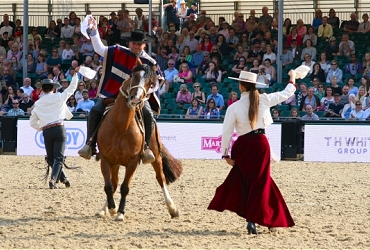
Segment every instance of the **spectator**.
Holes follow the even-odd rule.
[[[71,82],[67,79],[61,79],[59,82],[59,84],[62,86],[56,91],[60,93],[64,92],[65,89],[67,89],[70,83]]]
[[[339,50],[337,54],[338,56],[343,55],[348,57],[352,54],[355,54],[355,45],[353,41],[349,40],[349,38],[348,34],[343,34],[342,37],[342,41],[339,45]]]
[[[365,92],[368,92],[370,89],[370,78],[367,76],[363,76],[361,79],[361,86],[362,86],[365,88]]]
[[[36,63],[32,54],[30,52],[27,56],[27,72],[30,73],[35,73],[36,69]]]
[[[178,76],[183,79],[184,79],[184,83],[191,84],[193,81],[193,76],[192,72],[191,72],[188,64],[186,63],[182,63],[180,66],[179,74]]]
[[[280,119],[281,110],[277,109],[279,108],[274,108],[272,111],[272,117],[273,121],[281,120]]]
[[[269,59],[271,64],[275,64],[276,62],[276,55],[273,51],[272,53],[272,49],[271,45],[267,45],[266,48],[266,52],[263,56],[263,57],[262,61],[265,62],[267,58],[268,59]]]
[[[348,99],[349,101],[346,105],[345,103],[343,110],[342,108],[341,116],[342,118],[349,119],[351,114],[352,110],[355,110],[356,106],[355,104],[356,100],[356,98],[354,94],[350,94]]]
[[[89,97],[89,91],[87,89],[83,89],[85,90],[82,90],[82,99],[77,102],[76,111],[79,112],[90,112],[92,107],[95,105],[94,101],[90,100]],[[75,98],[77,99],[76,96]]]
[[[176,15],[178,11],[177,12],[176,4],[176,0],[171,0],[170,3],[166,4],[163,5],[163,9],[164,8],[167,15],[167,24],[169,27],[172,22],[175,26],[176,30],[179,30],[180,28],[180,20],[177,15]]]
[[[287,46],[284,46],[283,49],[283,53],[281,57],[282,65],[285,66],[289,65],[293,63],[293,55],[291,51],[290,50],[289,51]]]
[[[338,68],[338,62],[336,60],[332,60],[331,64],[331,68],[328,72],[326,80],[326,83],[330,83],[331,78],[332,76],[336,76],[337,77],[337,81],[338,83],[342,83],[343,81],[343,74],[342,70]]]
[[[321,37],[326,39],[326,40],[330,39],[333,35],[333,27],[328,23],[328,19],[325,15],[322,20],[322,24],[318,27],[317,37],[321,38]]]
[[[319,9],[317,9],[315,13],[315,16],[312,23],[312,27],[316,29],[316,31],[323,22],[322,11]]]
[[[192,55],[190,49],[190,47],[189,46],[185,46],[183,52],[184,56],[185,54],[185,59],[187,62],[191,62],[192,60]],[[193,65],[192,68],[194,67]]]
[[[194,94],[193,92],[191,96],[193,100],[194,99],[197,99],[200,104],[205,104],[206,100],[205,95],[205,93],[200,90],[200,83],[196,82],[195,82],[193,86],[194,90]]]
[[[74,28],[70,25],[69,24],[69,20],[66,16],[64,19],[64,25],[61,29],[61,33],[60,37],[63,38],[72,38],[74,34]]]
[[[217,38],[217,43],[214,45],[217,46],[218,50],[220,54],[219,57],[226,56],[228,56],[230,53],[228,45],[227,45],[225,37],[221,34],[219,34]]]
[[[318,89],[318,84],[319,86],[320,82],[319,78],[315,77],[312,79],[312,82],[313,86],[315,93],[316,93]]]
[[[11,59],[11,66],[10,66],[13,70],[13,71],[17,72],[21,72],[23,67],[22,68],[22,64],[18,62],[17,57],[13,56]]]
[[[328,110],[324,113],[324,116],[327,117],[336,118],[340,118],[341,116],[342,109],[344,108],[344,105],[340,103],[341,98],[339,94],[337,93],[335,93],[334,96],[334,103],[329,104]]]
[[[197,98],[193,98],[191,102],[191,105],[187,110],[185,118],[192,119],[198,119],[202,113],[203,112],[203,108],[200,104],[198,99]]]
[[[308,92],[307,91],[307,87],[306,83],[302,82],[300,84],[300,89],[297,95],[297,105],[300,106],[302,101],[305,96],[307,96]]]
[[[369,16],[367,13],[365,13],[362,15],[363,23],[362,21],[359,25],[359,27],[357,31],[363,33],[368,33],[370,31],[370,27]]]
[[[336,38],[335,37],[331,37],[329,41],[329,44],[328,44],[326,49],[326,53],[328,60],[332,60],[334,57],[335,56],[338,54],[339,50],[339,46],[336,42]]]
[[[294,26],[291,30],[291,31],[287,38],[286,44],[287,46],[291,46],[292,40],[295,39],[297,44],[297,46],[301,46],[302,44],[302,38],[297,32],[297,28],[295,27]]]
[[[229,26],[228,22],[224,21],[223,22],[221,27],[223,28],[217,33],[223,35],[225,37],[225,41],[229,36]]]
[[[23,89],[24,93],[25,93],[29,96],[31,96],[32,93],[34,89],[33,88],[31,85],[31,79],[28,77],[26,77],[23,82],[23,86],[19,88],[22,89]]]
[[[77,103],[75,98],[74,95],[72,95],[68,98],[67,102],[67,106],[70,112],[72,113],[76,112]]]
[[[258,18],[254,16],[249,16],[247,22],[246,20],[247,29],[248,31],[248,26],[250,26],[252,32],[253,31],[257,31],[258,29]],[[250,32],[249,30],[248,32]]]
[[[221,70],[219,70],[216,64],[216,63],[212,62],[209,62],[209,66],[205,73],[206,82],[209,82],[211,85],[214,84],[220,83],[222,78],[222,74]]]
[[[15,85],[17,84],[14,78],[10,73],[10,68],[6,68],[8,67],[4,68],[3,68],[2,72],[2,76],[0,73],[0,81],[4,81],[6,82],[6,86],[8,86],[8,87],[12,85],[16,86]]]
[[[20,101],[19,108],[23,110],[26,114],[30,115],[31,108],[33,107],[34,103],[29,97],[30,96],[26,93],[23,93],[22,95],[22,99],[17,101]]]
[[[218,93],[218,86],[215,84],[213,84],[211,88],[211,92],[212,92],[207,98],[207,107],[211,99],[215,101],[216,105],[216,106],[219,110],[223,110],[225,106],[224,104],[224,100],[222,95]]]
[[[210,57],[212,58],[217,57],[219,62],[221,61],[223,56],[220,51],[218,46],[216,45],[215,44],[212,48],[211,52],[210,53]]]
[[[51,38],[60,37],[60,30],[58,26],[56,24],[54,20],[50,20],[48,28],[45,31],[44,36],[48,38]]]
[[[355,80],[354,82],[354,78],[350,77],[347,82],[348,88],[348,94],[352,94],[357,95],[359,89],[355,86],[354,87]]]
[[[306,113],[302,118],[302,120],[319,120],[319,117],[314,113],[313,112],[313,108],[309,105],[307,105],[306,108]]]
[[[290,33],[292,26],[291,20],[288,18],[287,17],[284,21],[283,30],[283,35],[285,36],[289,36],[290,34]]]
[[[198,74],[204,74],[205,71],[208,67],[209,62],[211,61],[210,57],[210,53],[207,51],[206,51],[203,53],[204,59],[198,68],[197,71]]]
[[[81,49],[80,47],[80,52],[84,57],[89,56],[93,56],[95,52],[92,44],[91,39],[86,39],[86,42],[82,44]]]
[[[168,61],[169,63],[169,58],[167,54],[167,51],[164,46],[160,47],[158,52],[156,56],[156,60],[158,64],[160,69],[163,71],[167,69]]]
[[[23,110],[19,108],[20,101],[18,98],[17,100],[13,100],[12,104],[13,108],[9,110],[8,109],[7,116],[24,116],[25,114]]]
[[[324,96],[325,98],[325,93],[324,86],[321,82],[320,84],[319,82],[317,90],[315,93],[315,94],[319,99],[320,101]]]
[[[181,107],[184,103],[185,104],[191,103],[191,94],[186,85],[187,84],[181,84],[180,87],[180,89],[177,94],[176,101]]]
[[[184,42],[184,47],[187,46],[190,48],[190,51],[195,51],[196,44],[198,44],[199,43],[197,39],[195,39],[195,33],[194,31],[190,31],[189,34],[189,39],[185,39]],[[180,52],[180,48],[178,48],[179,50]]]
[[[356,19],[356,15],[353,11],[350,16],[350,20],[346,21],[343,21],[341,25],[341,28],[343,28],[343,32],[344,31],[351,34],[354,32],[358,32],[357,31],[359,27],[359,23]]]
[[[311,46],[316,46],[317,44],[317,36],[314,32],[314,28],[311,26],[310,25],[307,29],[307,34],[304,35],[303,40],[303,44],[305,44],[307,40],[311,40]]]
[[[290,111],[289,119],[295,119],[293,118],[298,119],[300,118],[298,109],[296,108],[292,108]]]
[[[170,47],[170,49],[171,53],[167,56],[169,57],[167,58],[174,59],[174,61],[177,61],[179,57],[179,55],[175,46],[174,46]]]
[[[268,57],[266,60],[265,58],[264,65],[265,65],[264,70],[265,75],[266,73],[267,78],[269,78],[269,84],[274,84],[276,81],[276,69],[270,64],[272,64],[270,59]]]
[[[72,11],[72,12],[69,13],[69,19],[70,23],[69,21],[70,26],[75,27],[77,23],[76,21],[77,17],[76,13]]]
[[[294,107],[295,105],[296,107],[296,95],[293,95],[290,97],[281,104],[288,105],[289,105],[290,108]]]
[[[47,62],[48,70],[50,70],[56,67],[60,68],[62,63],[62,59],[59,57],[58,53],[58,49],[54,47],[52,51],[52,56],[49,57],[46,62]]]
[[[13,44],[7,54],[7,60],[8,58],[9,62],[14,55],[17,59],[19,63],[20,62],[21,56],[21,52],[19,50],[19,44],[17,43],[13,43]]]
[[[367,118],[364,118],[365,113],[362,109],[362,105],[360,101],[356,101],[355,104],[355,109],[352,110],[350,114],[350,118],[352,118],[354,120],[362,120],[362,121],[366,119]]]
[[[213,98],[209,98],[207,101],[207,104],[205,109],[203,109],[202,115],[201,117],[205,119],[219,119],[220,117],[220,109],[215,106],[216,102]],[[222,99],[222,96],[221,97]]]
[[[336,76],[332,76],[331,79],[330,84],[331,82],[332,91],[333,91],[332,93],[333,95],[337,93],[340,95],[342,95],[342,89],[337,83],[337,78]]]
[[[70,44],[68,43],[65,44],[65,49],[63,49],[62,56],[62,60],[73,60],[75,55],[74,51],[71,48]]]
[[[303,55],[305,56],[301,59],[304,59],[303,63],[302,61],[302,65],[304,65],[310,67],[310,71],[308,73],[309,75],[312,74],[313,70],[313,66],[315,63],[316,62],[311,59],[312,58],[310,54],[307,53],[305,54],[304,55],[302,51],[302,55]]]
[[[264,55],[264,53],[261,49],[261,47],[260,43],[255,43],[257,44],[252,45],[251,49],[248,53],[247,62],[250,63],[254,61],[254,60],[258,60],[258,62],[262,62],[261,61]]]
[[[237,92],[233,91],[231,91],[229,95],[229,100],[228,98],[227,105],[228,107],[234,103],[234,102],[238,101],[238,96]]]
[[[230,28],[229,31],[229,36],[230,37],[226,38],[226,42],[229,48],[229,52],[234,53],[236,48],[237,48],[239,41],[238,37],[235,34],[235,30],[234,28]]]
[[[326,80],[325,72],[324,71],[321,67],[319,63],[315,63],[313,66],[313,70],[311,75],[309,76],[313,82],[314,78],[318,78],[320,82],[325,82]]]
[[[322,52],[321,51],[319,64],[322,70],[326,73],[329,71],[330,67],[330,63],[327,59],[326,54],[325,52]],[[324,81],[326,80],[322,81],[322,82],[326,82]]]
[[[273,20],[272,16],[268,14],[268,7],[264,6],[262,9],[262,16],[260,16],[259,21],[260,24],[261,22],[265,24],[268,30],[269,29],[271,28],[271,26]]]
[[[302,19],[298,19],[300,20],[297,20],[297,35],[302,38],[307,34],[307,28],[308,27],[304,26],[303,20]],[[297,41],[297,45],[300,46],[299,43],[298,38]]]
[[[236,65],[233,66],[232,70],[232,74],[234,77],[238,77],[241,71],[248,71],[248,68],[246,64],[246,60],[245,57],[241,56],[240,56]]]
[[[360,85],[358,92],[356,96],[356,100],[360,101],[360,103],[363,103],[365,98],[366,98],[366,94],[365,87],[361,86]],[[365,108],[365,105],[364,106]]]
[[[98,82],[97,81],[93,79],[90,84],[90,86],[88,90],[89,94],[89,98],[92,99],[93,99],[97,98],[98,84]]]
[[[301,60],[304,60],[306,55],[309,54],[311,58],[315,59],[317,54],[317,51],[315,47],[312,47],[312,41],[309,39],[308,38],[305,42],[305,46],[306,46],[302,51]]]
[[[242,57],[245,59],[248,55],[243,46],[241,45],[240,44],[237,48],[237,50],[233,58],[234,62],[237,63],[239,62],[239,58]]]
[[[31,41],[29,39],[28,44],[28,54],[31,54],[33,56],[34,60],[36,60],[38,56],[38,52],[35,47],[35,44]],[[21,58],[23,58],[23,50],[21,53]],[[42,48],[41,44],[39,42],[39,48]],[[37,42],[39,38],[35,37],[35,42],[37,39]]]
[[[75,20],[76,24],[73,26],[74,30],[74,37],[75,35],[79,36],[82,36],[81,27],[81,19],[78,17],[77,16]],[[103,26],[102,28],[108,29],[108,20],[109,19],[105,18],[103,20]],[[101,38],[105,39],[105,35]]]
[[[350,74],[353,77],[358,74],[361,74],[362,70],[363,71],[361,63],[357,61],[357,58],[355,54],[352,54],[351,57],[351,61],[348,63],[346,65],[345,70],[346,68],[346,73]]]
[[[83,90],[86,89],[86,86],[84,81],[80,80],[78,83],[78,87],[74,94],[77,104],[80,100],[84,99],[83,98]]]
[[[342,95],[340,97],[340,103],[344,105],[348,103],[349,101],[349,88],[348,84],[344,84],[346,85],[343,85],[342,90]]]
[[[201,45],[201,49],[202,51],[206,51],[211,52],[212,46],[213,48],[213,44],[210,40],[210,36],[207,34],[205,35],[204,36],[204,40],[202,40]]]
[[[328,24],[329,24],[334,28],[339,28],[340,24],[340,21],[338,17],[336,17],[336,13],[334,9],[332,7],[329,11],[329,13]]]
[[[331,86],[327,86],[325,90],[325,94],[323,98],[321,100],[321,107],[320,105],[319,110],[324,111],[326,111],[328,108],[330,104],[330,103],[334,103],[333,91]]]
[[[183,53],[181,53],[178,61],[176,61],[175,66],[175,68],[179,70],[180,72],[181,66],[184,63],[188,64],[189,68],[194,68],[194,65],[186,60],[185,59],[185,54]]]
[[[5,91],[2,91],[3,95],[2,103],[3,101],[3,107],[7,109],[8,111],[11,107],[12,109],[12,103],[17,100],[19,100],[22,98],[15,93],[17,93],[17,89],[15,85],[9,85],[11,86],[7,86]]]
[[[32,43],[34,42],[34,38],[37,37],[42,41],[42,37],[39,33],[38,35],[38,31],[37,27],[32,27],[31,29],[31,33],[29,34],[27,38],[29,40],[27,41],[32,41]]]
[[[5,20],[4,19],[3,24],[0,29],[0,35],[3,36],[6,31],[9,36],[10,37],[12,36],[13,32],[13,27],[10,26],[10,24],[9,20]]]

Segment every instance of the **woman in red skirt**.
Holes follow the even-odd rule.
[[[271,228],[280,227],[289,227],[294,226],[294,222],[290,214],[283,197],[270,175],[270,146],[265,133],[265,128],[273,122],[270,113],[270,107],[274,106],[286,100],[293,95],[296,89],[295,84],[296,72],[292,69],[289,73],[290,77],[289,83],[283,91],[270,94],[260,94],[256,88],[256,84],[261,85],[261,83],[257,83],[257,74],[244,71],[240,73],[239,78],[231,78],[239,81],[239,88],[241,92],[241,98],[227,109],[223,125],[222,142],[222,146],[223,158],[233,167],[222,185],[216,189],[216,193],[208,208],[209,209],[219,211],[229,210],[246,219],[247,223],[247,229],[249,234],[258,234],[254,223]],[[234,128],[239,136],[232,147],[231,154],[229,157],[229,150]]]

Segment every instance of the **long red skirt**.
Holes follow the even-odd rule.
[[[247,220],[268,227],[290,227],[295,225],[284,200],[278,188],[270,175],[270,147],[266,136],[262,134],[246,134],[238,138],[233,145],[231,155],[236,163],[225,180],[223,184],[216,189],[216,193],[207,209],[219,211],[229,210],[236,213]]]

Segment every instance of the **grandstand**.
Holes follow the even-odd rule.
[[[148,13],[148,7],[144,5],[135,5],[133,1],[124,3],[120,1],[114,1],[104,2],[93,0],[88,2],[82,1],[53,1],[41,0],[35,1],[29,0],[29,25],[37,27],[39,34],[44,34],[50,20],[55,20],[67,16],[69,11],[75,11],[78,16],[83,17],[88,9],[97,17],[101,15],[108,17],[110,12],[120,9],[128,9],[132,15],[137,7],[143,8],[144,13]],[[243,14],[245,18],[249,16],[249,11],[255,8],[257,18],[262,14],[261,10],[263,6],[267,6],[270,10],[269,12],[272,16],[277,8],[277,1],[270,0],[252,1],[226,1],[217,0],[213,1],[199,1],[199,11],[205,10],[208,16],[217,23],[219,17],[222,16],[231,24],[234,17],[233,12],[237,11]],[[303,1],[291,0],[293,1],[284,1],[284,19],[289,17],[292,21],[294,27],[297,20],[302,19],[306,27],[310,25],[314,16],[315,9],[322,9],[324,15],[328,15],[329,8],[331,8],[334,2],[329,0]],[[161,95],[162,110],[161,113],[164,117],[183,117],[189,105],[177,105],[175,99],[177,92],[179,89],[179,84],[172,84],[169,89],[168,93]],[[370,2],[365,0],[348,1],[342,0],[338,0],[335,5],[335,9],[338,17],[342,20],[348,20],[351,12],[356,13],[360,22],[362,14],[366,12],[370,7]],[[233,53],[230,55],[223,55],[221,65],[228,72],[222,77],[222,82],[218,84],[220,92],[224,98],[226,103],[230,92],[235,91],[240,95],[237,82],[226,77],[232,74],[231,69],[234,64],[233,59]],[[349,39],[355,43],[357,58],[361,63],[366,52],[370,50],[369,42],[370,40],[370,33],[351,33]],[[23,16],[23,6],[21,3],[17,4],[7,1],[1,1],[0,6],[0,15],[7,13],[12,21],[19,19],[24,23]],[[284,68],[283,78],[283,82],[276,82],[263,91],[269,93],[281,90],[285,87],[285,83],[287,78],[287,72],[292,68],[302,64],[302,60],[297,59],[289,66]],[[345,66],[349,62],[349,58],[345,56],[335,56],[334,59],[338,61],[339,67],[344,72],[343,79],[344,84],[351,75],[345,72]],[[43,44],[50,55],[53,47],[59,47],[60,38],[51,39],[43,38]],[[202,91],[208,94],[210,93],[210,86],[200,74],[195,74],[193,80],[201,83]],[[319,39],[316,47],[318,57],[312,60],[317,61],[321,52],[325,52],[329,42],[325,39]],[[153,9],[157,14],[156,18],[162,18],[160,1],[153,0]],[[334,28],[334,37],[340,42],[341,36],[344,32],[342,28]],[[355,74],[355,85],[359,87],[362,74]],[[279,107],[285,116],[291,107],[281,105]],[[70,66],[70,61],[64,61],[61,67],[65,72]],[[312,85],[311,78],[307,78],[300,80],[306,83],[308,87]],[[17,79],[17,83],[21,86],[23,82],[22,77],[18,72]],[[36,74],[30,73],[33,85],[36,80]],[[277,37],[277,30],[271,29],[272,37]],[[194,1],[187,1],[189,5]],[[221,116],[225,113],[224,109],[221,113]],[[323,115],[323,112],[319,112],[318,115]],[[189,91],[194,91],[190,86]],[[249,63],[248,68],[253,67]],[[71,38],[66,41],[72,42]]]

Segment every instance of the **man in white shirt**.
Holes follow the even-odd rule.
[[[31,85],[31,79],[27,77],[24,79],[23,86],[20,88],[23,89],[24,93],[25,93],[29,96],[33,95],[32,94],[33,89],[34,90],[32,86]]]
[[[74,34],[74,29],[73,27],[69,25],[69,20],[66,16],[66,18],[64,18],[64,25],[61,29],[61,33],[60,37],[63,38],[72,38]]]
[[[53,189],[57,188],[56,183],[59,181],[67,187],[70,187],[70,182],[62,168],[62,165],[64,161],[64,153],[66,142],[66,131],[63,123],[64,119],[71,119],[73,116],[67,107],[66,102],[76,89],[78,81],[77,74],[80,68],[76,68],[70,86],[62,93],[57,92],[53,93],[60,85],[56,82],[49,79],[45,79],[41,82],[37,83],[35,87],[41,87],[45,94],[35,104],[35,106],[31,113],[30,122],[31,127],[32,127],[38,131],[43,133],[48,165],[52,167],[51,178],[49,182],[49,188]]]
[[[0,29],[0,32],[1,38],[4,32],[8,32],[10,38],[11,37],[12,37],[13,32],[13,28],[10,25],[9,20],[4,20],[4,27],[3,25]]]

